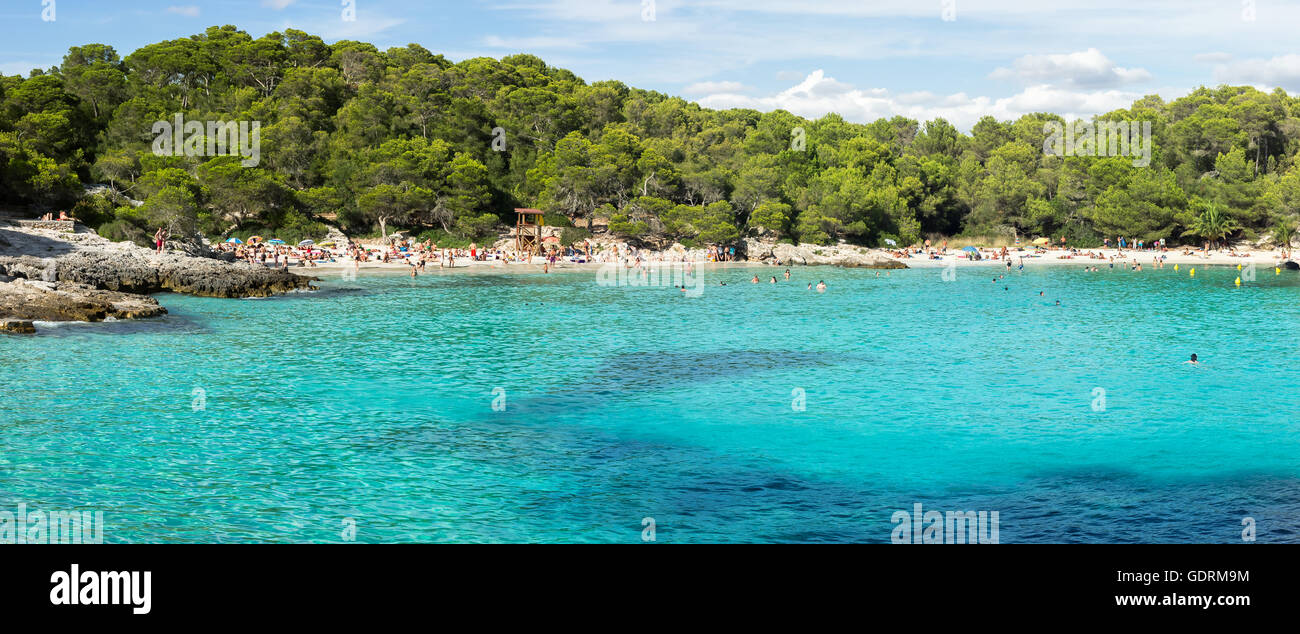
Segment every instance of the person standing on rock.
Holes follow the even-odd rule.
[[[164,251],[165,242],[168,236],[167,231],[162,227],[160,227],[155,234],[156,253],[160,254]]]

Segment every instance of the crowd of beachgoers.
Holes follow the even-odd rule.
[[[214,245],[215,251],[233,254],[237,260],[282,269],[333,266],[363,268],[405,266],[415,276],[434,266],[440,269],[459,268],[478,265],[535,264],[546,270],[563,265],[618,263],[634,266],[650,263],[723,262],[736,260],[735,247],[712,246],[702,250],[689,251],[683,248],[657,251],[619,243],[585,242],[569,246],[555,245],[531,257],[517,257],[512,245],[485,247],[473,244],[466,248],[445,248],[431,241],[399,240],[377,244],[303,241],[295,246],[276,239],[268,240],[255,237],[246,242],[234,239]],[[165,249],[166,233],[161,231],[154,239],[159,251]]]
[[[533,257],[518,257],[511,242],[504,240],[486,248],[473,243],[467,248],[447,248],[430,241],[403,239],[374,243],[352,242],[344,244],[306,240],[296,245],[253,237],[246,243],[235,238],[213,246],[218,251],[233,254],[237,260],[285,270],[322,267],[381,268],[406,268],[413,277],[431,268],[452,269],[483,265],[501,267],[512,264],[539,265],[542,271],[577,265],[617,263],[629,267],[674,263],[724,263],[738,260],[735,247],[715,245],[700,249],[687,249],[679,245],[660,251],[609,241],[588,241],[568,246],[552,244]],[[1107,239],[1101,248],[1082,248],[1051,244],[1042,239],[1026,246],[974,247],[950,248],[947,240],[923,243],[903,248],[865,250],[905,263],[908,267],[919,267],[982,264],[1013,265],[1082,263],[1092,267],[1098,263],[1138,270],[1144,265],[1155,268],[1180,263],[1229,264],[1249,262],[1279,265],[1292,257],[1289,250],[1245,250],[1203,243],[1200,247],[1170,246],[1163,241],[1152,242],[1119,238],[1113,241]],[[154,240],[160,251],[165,248],[166,234],[160,231]],[[766,265],[790,265],[776,260],[767,260]],[[815,250],[817,245],[803,245]]]
[[[1113,241],[1107,238],[1101,248],[1081,248],[1065,245],[1055,246],[1041,241],[1026,247],[1018,245],[995,248],[966,246],[955,250],[949,249],[947,240],[934,244],[928,240],[922,245],[888,251],[893,258],[906,261],[909,266],[946,265],[953,263],[997,263],[1010,265],[1014,261],[1022,266],[1026,260],[1039,264],[1056,263],[1084,263],[1091,267],[1096,262],[1105,262],[1109,267],[1122,266],[1139,271],[1145,262],[1154,268],[1162,268],[1166,264],[1215,264],[1264,263],[1278,265],[1293,258],[1289,249],[1262,250],[1239,250],[1233,245],[1215,245],[1205,241],[1200,247],[1184,246],[1170,246],[1163,240],[1151,242],[1118,238]]]

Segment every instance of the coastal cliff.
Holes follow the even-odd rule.
[[[101,321],[108,318],[127,319],[164,315],[166,311],[148,293],[173,292],[220,298],[264,297],[300,289],[309,289],[314,278],[249,264],[173,253],[158,254],[133,244],[112,242],[79,225],[68,231],[26,223],[0,220],[0,321],[15,322],[0,332],[31,332],[20,322],[39,321]]]

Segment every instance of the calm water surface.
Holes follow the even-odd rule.
[[[684,297],[672,288],[602,287],[593,272],[540,275],[440,274],[324,279],[321,291],[253,301],[160,295],[171,315],[155,321],[45,327],[39,337],[0,337],[0,508],[103,510],[107,542],[340,541],[346,520],[355,521],[357,541],[641,541],[642,518],[654,517],[658,541],[889,541],[894,510],[998,510],[1001,542],[1241,542],[1242,517],[1255,518],[1259,541],[1300,541],[1300,275],[1266,269],[1238,290],[1231,269],[1084,272],[1074,267],[1003,273],[993,266],[944,282],[938,269],[884,272],[795,267],[791,283],[750,285],[747,269],[709,271],[701,297]],[[805,288],[821,278],[830,286],[824,295]],[[1194,351],[1205,361],[1199,368],[1181,363]]]

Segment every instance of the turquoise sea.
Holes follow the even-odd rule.
[[[169,316],[151,321],[45,327],[38,337],[0,337],[0,509],[103,510],[106,542],[338,542],[355,536],[358,542],[642,542],[644,518],[653,518],[656,542],[889,542],[895,510],[997,510],[1001,542],[1242,542],[1243,518],[1253,518],[1259,542],[1300,542],[1300,274],[1261,268],[1256,280],[1234,288],[1235,269],[1112,271],[1097,272],[1071,267],[961,269],[949,283],[938,269],[876,271],[797,267],[791,281],[748,283],[753,267],[708,271],[700,297],[685,297],[674,288],[599,286],[594,273],[381,275],[322,279],[320,291],[267,299],[231,300],[162,295]],[[806,288],[820,279],[830,287],[821,294]],[[1194,351],[1204,364],[1183,364]]]

